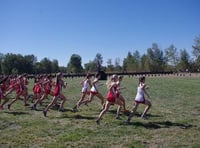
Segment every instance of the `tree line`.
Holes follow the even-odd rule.
[[[78,73],[95,72],[101,69],[103,71],[108,73],[119,72],[164,72],[168,71],[177,72],[200,72],[200,35],[195,38],[194,43],[192,47],[192,53],[189,54],[186,49],[177,49],[172,43],[168,48],[164,49],[160,49],[157,43],[153,43],[151,47],[146,50],[146,53],[140,55],[140,53],[137,49],[132,52],[128,52],[126,58],[124,58],[121,65],[121,60],[118,56],[113,62],[113,59],[107,59],[106,66],[103,66],[103,58],[101,53],[97,53],[93,60],[90,61],[82,66],[82,59],[80,55],[76,54],[72,54],[68,63],[66,67],[62,66],[62,67],[58,65],[58,60],[54,59],[55,60],[50,60],[45,57],[41,61],[37,61],[37,57],[34,55],[27,55],[23,56],[20,54],[16,54],[10,53],[4,54],[0,53],[0,74],[19,74],[23,73],[34,74],[55,73],[59,71],[66,73]],[[193,58],[189,55],[192,54]]]

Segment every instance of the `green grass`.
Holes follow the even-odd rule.
[[[200,90],[200,78],[163,78],[159,77],[147,78],[146,82],[150,87],[148,91],[151,97],[152,107],[148,114],[149,120],[142,120],[139,115],[141,114],[145,106],[141,105],[138,109],[138,114],[132,118],[130,126],[123,123],[127,119],[127,115],[122,114],[122,120],[116,120],[115,117],[117,106],[111,107],[110,111],[106,113],[101,121],[100,125],[96,125],[95,120],[99,113],[101,108],[99,99],[95,98],[91,104],[81,106],[80,110],[74,114],[71,110],[74,105],[75,105],[79,98],[81,89],[79,85],[81,78],[73,79],[65,79],[68,83],[68,88],[63,91],[68,100],[65,105],[66,112],[59,112],[54,109],[50,109],[46,118],[42,115],[42,110],[46,104],[47,105],[50,100],[45,100],[43,106],[38,105],[38,111],[32,111],[29,107],[24,108],[22,100],[16,102],[12,107],[12,112],[7,109],[0,111],[0,147],[58,147],[62,148],[69,147],[94,147],[98,148],[105,147],[131,147],[200,147]],[[127,89],[122,91],[122,95],[126,98],[127,107],[130,111],[132,107],[132,103],[136,93],[136,89],[138,81],[137,78],[131,77],[125,77],[122,85],[127,87]],[[101,86],[100,91],[106,97],[106,86]],[[29,86],[29,92],[32,93],[32,81]]]

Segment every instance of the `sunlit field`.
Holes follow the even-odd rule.
[[[62,91],[68,99],[65,105],[65,112],[59,112],[54,108],[50,109],[46,117],[44,117],[42,111],[46,105],[50,102],[51,98],[46,99],[42,105],[38,105],[36,110],[31,110],[31,107],[24,107],[22,99],[12,105],[12,110],[10,111],[5,106],[5,110],[0,110],[0,147],[64,147],[112,147],[110,148],[123,147],[200,147],[200,78],[188,77],[147,77],[146,82],[150,87],[148,91],[151,97],[152,107],[148,114],[148,120],[141,119],[140,116],[145,106],[143,105],[139,106],[136,116],[133,117],[130,125],[126,125],[127,114],[121,113],[121,120],[115,119],[117,106],[112,106],[108,112],[103,117],[103,118],[98,126],[95,121],[101,110],[100,100],[96,98],[90,104],[81,106],[77,112],[72,112],[73,107],[79,99],[81,90],[80,82],[82,78],[64,79],[68,83],[68,87]],[[127,88],[122,90],[122,94],[126,100],[127,108],[131,111],[133,100],[136,94],[136,89],[138,81],[138,77],[130,77],[126,76],[121,84]],[[104,85],[100,87],[100,91],[105,98],[107,93],[105,82],[107,81],[101,81]],[[29,89],[29,93],[32,93],[33,82],[30,79]],[[12,98],[14,93],[8,96]],[[28,104],[32,104],[30,99]]]

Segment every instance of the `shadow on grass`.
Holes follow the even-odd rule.
[[[63,115],[60,117],[57,118],[64,118],[77,119],[79,120],[80,119],[92,120],[96,119],[96,117],[92,117],[90,116],[89,118],[89,116],[75,115],[70,116],[66,115]]]
[[[42,108],[41,107],[35,108],[37,109],[32,109],[32,107],[30,107],[30,110],[41,111],[42,111],[48,106],[46,106]],[[56,106],[52,106],[50,109],[50,110],[59,111],[59,107],[61,106],[57,105]],[[71,109],[61,109],[63,110],[59,112],[73,112],[73,110]]]
[[[30,113],[26,112],[20,112],[14,111],[10,111],[8,112],[4,112],[8,114],[13,114],[14,116],[19,115],[26,115]]]
[[[116,114],[117,112],[117,110],[108,110],[108,112],[112,114]],[[129,116],[130,112],[122,112],[119,114],[125,114],[123,115]],[[100,110],[100,112],[101,112],[101,111]]]
[[[194,126],[190,124],[174,123],[169,121],[157,122],[150,122],[146,123],[140,122],[133,122],[135,121],[132,122],[129,124],[137,127],[143,127],[147,129],[153,129],[166,128],[175,127],[179,127],[183,129],[187,129],[192,127]]]
[[[150,117],[162,117],[162,115],[157,115],[149,114],[148,112],[147,116]],[[118,113],[117,112],[116,110],[110,110],[107,112],[114,114]],[[130,114],[130,110],[129,112],[123,112],[121,113],[127,116],[131,115]],[[137,111],[134,116],[137,117],[141,117],[142,112],[140,115]]]

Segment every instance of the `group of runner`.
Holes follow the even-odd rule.
[[[103,95],[99,91],[99,87],[100,85],[99,80],[101,76],[100,73],[96,73],[93,81],[91,80],[93,75],[87,74],[81,84],[82,88],[81,93],[81,97],[73,108],[74,113],[79,109],[82,104],[87,104],[91,102],[95,96],[100,99],[101,103],[101,108],[102,110],[99,115],[96,121],[97,124],[100,124],[100,119],[101,121],[103,115],[108,111],[111,106],[115,104],[118,106],[117,110],[116,119],[120,119],[120,112],[122,108],[124,112],[130,112],[126,108],[126,104],[124,98],[120,92],[120,90],[126,88],[121,86],[121,82],[124,76],[112,75],[106,83],[108,92],[106,98],[105,102]],[[35,110],[37,108],[37,104],[42,102],[49,94],[52,98],[52,100],[43,111],[43,114],[46,118],[48,110],[54,105],[57,105],[57,100],[61,98],[61,102],[58,109],[60,111],[64,111],[64,104],[66,101],[66,97],[62,93],[62,89],[67,87],[67,83],[63,82],[63,77],[62,73],[57,73],[55,79],[52,79],[51,75],[39,76],[35,78],[33,89],[33,105],[30,107]],[[3,110],[6,103],[9,110],[10,110],[13,103],[14,103],[22,96],[24,99],[24,106],[28,106],[27,100],[28,96],[28,87],[27,89],[28,82],[27,75],[24,74],[17,77],[15,76],[8,76],[0,79],[0,110]],[[151,102],[144,97],[150,97],[146,91],[148,87],[145,83],[145,77],[141,76],[139,80],[136,97],[134,98],[133,108],[128,117],[126,123],[129,124],[131,119],[134,115],[137,109],[139,104],[145,104],[146,107],[141,117],[145,119],[147,113],[151,106]],[[8,95],[15,90],[16,94],[14,99],[12,99],[10,103],[9,100]]]

